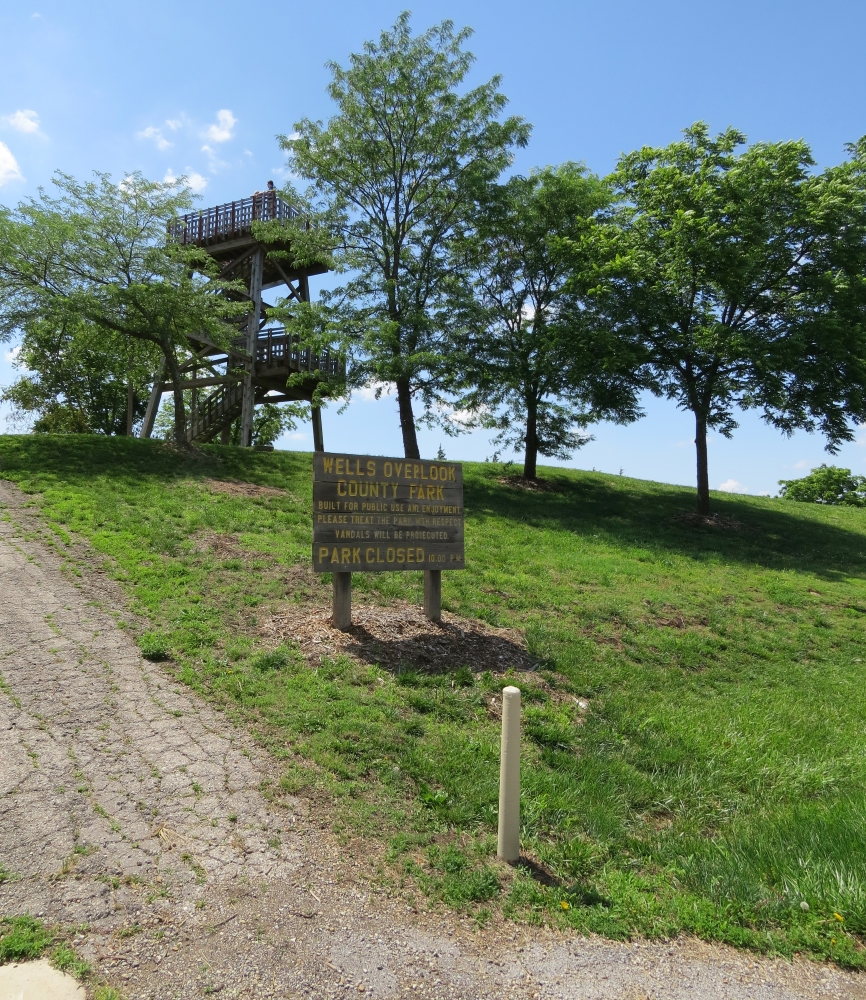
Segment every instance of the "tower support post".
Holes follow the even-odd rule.
[[[251,256],[250,281],[250,312],[247,326],[246,349],[251,358],[247,363],[243,381],[243,390],[240,443],[242,447],[250,447],[252,442],[252,432],[255,400],[253,378],[255,366],[255,353],[260,321],[264,255],[264,249],[259,245]]]
[[[162,394],[162,382],[165,370],[165,362],[164,359],[155,375],[152,389],[140,431],[140,438],[151,438],[159,404]]]

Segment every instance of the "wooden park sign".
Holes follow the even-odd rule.
[[[461,463],[322,453],[314,453],[313,504],[313,571],[334,573],[334,624],[341,629],[351,625],[351,573],[409,570],[425,570],[425,613],[433,620],[439,620],[441,600],[441,569],[464,569],[464,517],[462,468]]]

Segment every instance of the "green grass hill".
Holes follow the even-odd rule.
[[[290,640],[274,649],[261,625],[291,604],[327,600],[328,588],[311,574],[311,455],[207,446],[201,458],[181,455],[158,442],[83,436],[0,436],[0,474],[28,492],[71,571],[96,558],[126,591],[141,649],[251,730],[281,759],[284,791],[317,796],[342,830],[349,850],[364,836],[382,845],[377,877],[421,900],[465,908],[480,922],[498,913],[612,936],[693,934],[754,949],[827,958],[852,967],[866,967],[866,510],[715,494],[716,523],[695,519],[693,490],[595,473],[544,468],[545,492],[516,489],[499,465],[465,465],[467,570],[443,575],[443,608],[460,616],[522,631],[537,669],[486,671],[471,662],[424,669],[327,656],[313,669]],[[499,725],[490,701],[507,681],[524,689],[522,845],[532,863],[513,871],[495,861]],[[421,603],[421,575],[397,573],[354,577],[359,600],[382,605],[395,598]],[[271,490],[222,489],[225,482],[258,484]]]

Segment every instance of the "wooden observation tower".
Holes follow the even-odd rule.
[[[172,225],[168,236],[178,243],[199,245],[221,265],[220,279],[241,281],[247,290],[239,296],[250,301],[244,330],[226,350],[204,336],[188,338],[191,357],[179,368],[183,379],[179,388],[193,392],[186,440],[206,443],[219,435],[226,444],[232,423],[241,416],[241,446],[251,446],[254,407],[258,402],[311,401],[319,381],[316,371],[338,376],[346,373],[343,359],[327,351],[317,354],[302,346],[284,328],[268,326],[268,311],[274,308],[261,298],[264,290],[286,284],[289,298],[302,302],[309,301],[309,276],[327,272],[324,264],[295,269],[266,258],[266,246],[252,234],[252,222],[291,219],[300,213],[272,191],[183,216]],[[173,390],[173,383],[163,381],[164,369],[155,378],[140,436],[150,438],[162,393]],[[314,450],[324,451],[320,408],[312,407]],[[309,372],[309,378],[288,385],[289,376]],[[266,245],[271,250],[289,250],[289,243]]]

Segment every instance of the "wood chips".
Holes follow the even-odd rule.
[[[441,623],[435,624],[426,619],[421,608],[399,600],[386,607],[364,604],[353,605],[353,626],[347,633],[336,630],[331,623],[331,608],[321,606],[292,608],[272,617],[263,629],[270,639],[293,642],[310,662],[319,663],[325,658],[341,654],[397,672],[407,669],[429,672],[443,672],[467,667],[474,672],[490,671],[498,675],[512,669],[523,671],[534,669],[535,663],[526,649],[523,635],[516,630],[493,627],[443,611]]]

